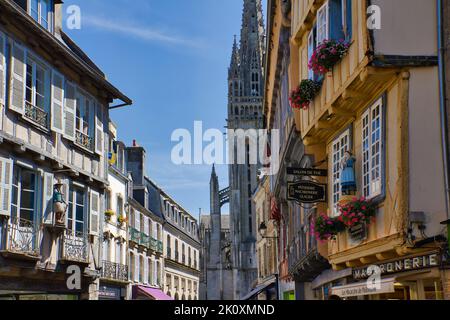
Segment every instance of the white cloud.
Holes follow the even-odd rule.
[[[175,45],[180,45],[190,47],[199,48],[203,46],[202,41],[196,40],[168,34],[158,29],[147,26],[143,26],[133,25],[127,22],[115,21],[100,17],[87,16],[83,16],[82,24],[104,30],[123,34],[133,36],[139,39],[150,42],[157,42]]]

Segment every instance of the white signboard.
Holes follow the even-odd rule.
[[[355,283],[347,285],[335,287],[332,288],[331,293],[332,295],[336,295],[342,298],[359,296],[379,294],[387,293],[391,293],[395,292],[394,286],[395,278],[390,278],[386,279],[382,279],[378,285],[374,285],[367,281]]]

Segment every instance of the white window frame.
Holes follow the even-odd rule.
[[[11,214],[13,206],[16,210],[15,218],[18,225],[21,225],[20,221],[24,220],[21,216],[22,205],[21,202],[22,201],[21,197],[22,191],[33,192],[34,195],[33,208],[32,207],[33,212],[32,219],[30,223],[34,224],[37,220],[38,201],[42,198],[42,194],[39,194],[38,180],[40,176],[38,172],[30,168],[25,168],[17,164],[14,164],[12,172],[13,177],[12,181],[11,190],[12,190],[11,197]],[[22,174],[23,170],[29,171],[34,174],[34,190],[22,190]],[[19,178],[16,185],[15,176],[18,172]],[[14,192],[16,192],[17,201],[15,202],[14,196]],[[23,210],[30,210],[30,208],[27,208]]]
[[[81,132],[82,134],[86,135],[94,140],[95,134],[95,116],[96,112],[95,105],[95,101],[92,97],[81,90],[81,89],[77,88],[76,96],[75,125],[75,131]],[[85,132],[84,127],[85,124],[87,124],[87,133]],[[89,108],[86,107],[86,102],[89,102]],[[85,117],[87,112],[87,123]]]
[[[67,231],[75,235],[80,235],[76,233],[79,233],[85,234],[87,230],[87,217],[86,213],[89,205],[87,195],[88,197],[88,193],[86,189],[73,184],[69,185],[68,206],[69,204],[68,211],[66,216],[67,224]],[[81,221],[76,219],[76,209],[77,205],[76,201],[76,190],[79,190],[83,192],[83,231],[76,231],[76,223]],[[72,205],[72,221],[70,226],[69,224],[69,214],[70,202]],[[72,200],[70,200],[71,198],[72,196]]]
[[[29,103],[33,106],[37,107],[44,111],[48,114],[50,114],[51,102],[51,74],[49,66],[38,58],[37,58],[28,51],[27,51],[26,55],[25,68],[25,101]],[[42,95],[37,92],[37,68],[43,69],[44,75],[44,97],[43,95],[44,103],[44,107],[42,108],[37,106],[36,102],[37,98],[37,95]],[[27,84],[29,75],[28,72],[28,64],[30,64],[32,69],[31,80],[31,88],[29,88]],[[28,89],[32,90],[31,91],[31,101],[28,101],[26,92],[27,93]]]
[[[47,30],[52,33],[53,33],[54,27],[54,0],[48,0],[49,12],[47,19],[47,26],[46,30]],[[42,13],[42,0],[36,0],[38,3],[37,21],[35,20],[38,23],[44,28],[46,27],[42,24],[42,18],[43,20]],[[31,7],[31,4],[33,0],[27,0],[28,7],[28,14],[34,19]]]
[[[316,42],[316,38],[314,36],[314,27],[310,32],[308,36],[308,64],[311,59],[315,49],[316,45],[315,40]],[[308,68],[308,79],[310,80],[314,80],[314,72],[312,69]]]
[[[330,208],[332,208],[332,216],[337,216],[339,213],[337,206],[337,204],[342,195],[342,192],[340,184],[341,167],[341,163],[344,155],[346,151],[351,149],[351,131],[349,127],[332,141],[330,153],[331,154],[330,169],[331,177],[330,200]]]
[[[317,14],[317,27],[316,44],[319,45],[325,40],[329,39],[329,5],[327,1],[318,11]]]
[[[365,198],[372,199],[381,195],[383,191],[384,150],[383,148],[384,130],[383,98],[380,98],[363,113],[362,120],[362,162],[362,193]],[[376,151],[374,152],[374,147]]]

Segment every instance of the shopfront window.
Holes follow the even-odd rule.
[[[444,299],[443,294],[443,290],[441,282],[439,279],[435,280],[431,279],[429,280],[424,280],[423,284],[424,288],[424,295],[425,295],[424,299],[427,300],[442,300]]]

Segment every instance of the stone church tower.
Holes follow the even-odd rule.
[[[250,163],[250,148],[247,140],[241,142],[246,144],[238,148],[238,141],[233,141],[229,141],[228,149],[233,149],[236,160],[229,165],[229,187],[220,191],[216,173],[213,167],[210,183],[210,192],[211,210],[210,215],[202,218],[201,228],[203,253],[203,277],[202,286],[205,290],[205,296],[208,300],[215,299],[239,300],[250,292],[257,277],[256,250],[256,216],[255,209],[252,203],[252,195],[257,186],[258,165]],[[240,44],[234,39],[228,78],[228,111],[227,128],[233,130],[262,129],[264,125],[262,103],[264,90],[263,63],[265,52],[265,36],[261,0],[244,0],[244,4]],[[220,212],[222,206],[228,202],[230,203],[230,216],[222,216]],[[245,162],[236,163],[238,149],[245,150]]]
[[[240,42],[240,46],[234,41],[228,79],[229,90],[228,112],[227,129],[263,129],[263,117],[262,102],[264,93],[263,62],[265,51],[265,36],[261,0],[244,0],[244,4]],[[257,278],[256,251],[256,213],[251,198],[257,184],[258,166],[249,163],[251,149],[245,141],[245,164],[237,164],[236,160],[229,166],[230,230],[231,234],[234,288],[234,298],[239,299],[246,295],[251,289],[254,282]],[[234,155],[238,154],[237,141],[229,141],[229,149],[234,148]]]

